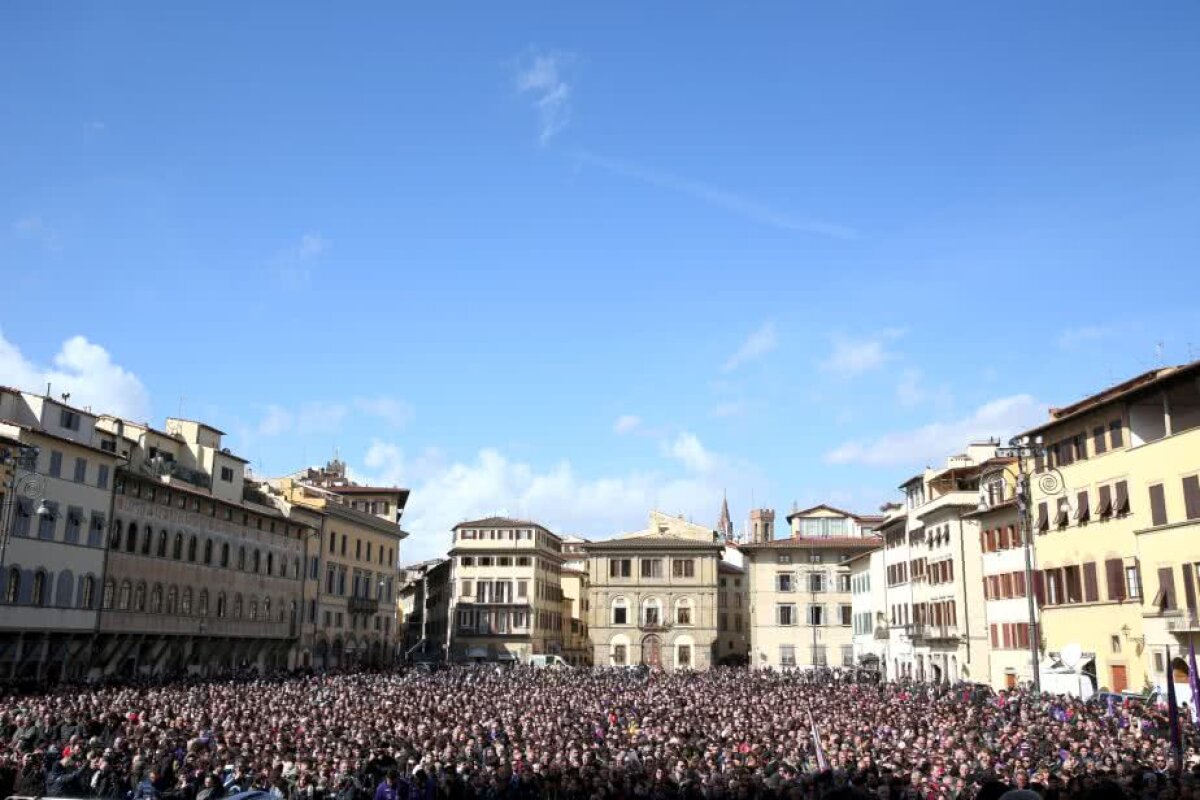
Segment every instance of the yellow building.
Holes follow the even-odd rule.
[[[1042,439],[1048,451],[1031,479],[1031,505],[1038,572],[1034,587],[1043,603],[1041,617],[1045,649],[1052,658],[1069,644],[1079,644],[1084,652],[1082,669],[1104,688],[1137,690],[1166,682],[1168,646],[1174,654],[1199,635],[1196,568],[1200,552],[1200,361],[1186,365],[1152,370],[1064,408],[1052,409],[1050,421],[1025,433]]]
[[[739,544],[739,550],[744,554],[749,596],[750,664],[753,668],[846,667],[854,665],[852,610],[849,559],[861,552],[879,547],[879,540],[872,530],[879,519],[852,514],[826,505],[793,512],[788,518],[792,534],[789,538]]]
[[[314,584],[305,588],[305,623],[313,628],[311,652],[301,654],[301,661],[319,669],[388,662],[398,657],[401,633],[396,614],[397,576],[400,543],[407,535],[394,520],[399,517],[393,506],[385,513],[377,507],[374,512],[350,505],[361,500],[355,486],[327,488],[292,477],[271,480],[268,485],[286,503],[322,512],[320,546],[309,549],[306,580]],[[369,493],[380,494],[403,491],[378,488]]]
[[[744,665],[748,662],[749,644],[747,619],[748,597],[746,576],[743,568],[722,559],[718,565],[718,623],[717,627],[718,639],[715,649],[716,663],[723,665]],[[737,545],[730,543],[727,547],[734,549]]]

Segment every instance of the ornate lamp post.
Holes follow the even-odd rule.
[[[45,481],[43,476],[35,471],[37,458],[39,452],[36,447],[24,445],[0,449],[0,463],[11,470],[11,477],[4,483],[5,497],[3,508],[0,512],[0,572],[4,567],[7,547],[11,537],[19,504],[22,500],[39,501],[35,514],[39,518],[47,515],[49,512],[43,500],[45,489]]]

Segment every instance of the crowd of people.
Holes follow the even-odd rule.
[[[558,798],[562,800],[768,798],[835,800],[839,798],[994,800],[999,797],[1200,799],[1200,764],[1193,725],[1183,714],[1182,770],[1174,769],[1166,711],[1134,703],[1088,702],[1015,690],[991,697],[962,686],[812,681],[798,674],[727,669],[688,673],[476,667],[451,667],[432,672],[345,673],[68,688],[37,692],[11,690],[0,696],[0,798],[10,795],[135,800],[218,800],[258,789],[280,800],[436,800],[440,798]]]

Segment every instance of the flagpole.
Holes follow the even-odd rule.
[[[1174,670],[1171,657],[1170,645],[1166,644],[1167,675],[1168,681],[1167,687],[1168,705],[1169,734],[1174,768],[1177,776],[1182,774],[1182,739],[1179,721],[1178,706],[1174,684]]]

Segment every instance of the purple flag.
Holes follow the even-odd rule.
[[[1167,670],[1167,681],[1168,709],[1170,740],[1175,770],[1178,775],[1182,770],[1182,744],[1178,705],[1175,691],[1174,672],[1171,662],[1170,649],[1168,645],[1166,654]]]
[[[1200,724],[1200,676],[1197,675],[1197,668],[1194,641],[1191,641],[1189,645],[1189,683],[1192,695],[1190,703],[1193,714],[1193,719],[1195,723]]]

